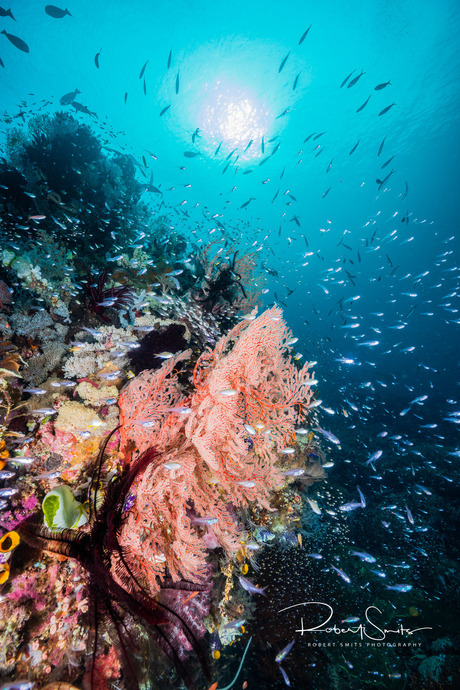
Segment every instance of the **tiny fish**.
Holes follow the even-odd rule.
[[[261,594],[266,597],[265,591],[268,587],[260,588],[256,586],[249,580],[243,576],[239,576],[239,580],[242,587],[247,591],[252,594]]]
[[[365,72],[363,71],[361,71],[361,73],[348,83],[347,88],[354,86]]]
[[[177,73],[175,85],[175,88],[176,96],[179,92],[179,88],[180,84],[179,79],[179,70]]]
[[[24,388],[23,391],[23,393],[29,393],[35,395],[41,395],[46,393],[47,392],[46,389],[42,388]]]
[[[235,482],[239,485],[245,488],[252,488],[256,486],[256,483],[253,481],[247,480],[243,480],[241,481]]]
[[[64,9],[64,10],[53,5],[49,5],[45,6],[45,12],[50,16],[54,18],[62,18],[67,15],[72,16],[68,9]]]
[[[108,381],[113,381],[119,378],[120,374],[120,370],[117,370],[112,372],[106,373],[98,373],[98,376]]]
[[[1,488],[0,491],[0,498],[3,498],[12,496],[18,493],[19,489],[17,488]]]
[[[169,69],[171,64],[172,56],[172,50],[170,50],[167,63],[167,69]]]
[[[290,54],[290,52],[288,52],[288,53],[283,59],[281,62],[279,69],[279,73],[281,72],[285,65],[288,58]]]
[[[333,443],[337,445],[340,445],[340,440],[331,432],[323,429],[319,426],[317,426],[317,430],[328,440]]]
[[[384,139],[382,141],[378,150],[378,155],[379,157],[382,152],[386,138],[385,136]]]
[[[226,397],[230,397],[234,396],[238,394],[238,391],[235,390],[231,388],[227,388],[229,389],[225,389],[219,392],[219,394],[224,396]]]
[[[5,10],[4,8],[0,7],[0,17],[9,17],[16,21],[12,13],[11,9],[9,9]]]
[[[7,32],[6,30],[2,30],[0,33],[4,34],[11,43],[17,48],[22,51],[26,53],[30,53],[28,45],[23,41],[23,40],[16,36]]]
[[[354,72],[356,70],[353,70],[343,81],[341,84],[340,88],[343,88]]]
[[[284,669],[279,664],[279,669],[283,677],[283,679],[285,683],[289,688],[290,686],[290,681]]]
[[[168,110],[171,106],[170,104],[168,105],[162,109],[159,116],[162,117]]]
[[[290,447],[286,447],[280,451],[281,454],[290,455],[294,454],[295,452],[295,448]]]
[[[305,469],[301,468],[294,468],[282,473],[285,476],[293,476],[295,477],[303,475],[305,473]]]
[[[0,470],[0,480],[8,480],[13,478],[16,476],[15,472],[10,471],[6,470]]]
[[[141,70],[139,76],[140,81],[144,75],[145,70],[147,65],[149,61],[147,60],[143,66]]]
[[[53,408],[41,408],[33,410],[32,409],[32,414],[38,414],[47,416],[48,415],[52,415],[57,414],[57,410]]]
[[[376,562],[376,558],[365,552],[355,551],[351,551],[351,554],[357,556],[362,560],[365,562],[371,563],[375,563]]]
[[[388,82],[382,83],[373,88],[375,89],[373,90],[381,90],[387,86],[392,84],[391,83],[389,80]]]
[[[356,111],[356,113],[362,111],[369,101],[370,97],[370,94],[367,99]]]
[[[97,69],[98,68],[99,70],[99,57],[101,53],[101,51],[100,51],[95,55],[94,60]]]
[[[303,42],[307,36],[310,30],[312,25],[310,25],[303,34],[299,40],[298,45],[300,46]]]
[[[407,517],[410,524],[414,524],[414,519],[412,514],[406,503],[406,505],[405,505]]]
[[[349,512],[355,510],[359,508],[363,508],[362,503],[360,502],[350,502],[339,506],[339,510],[343,512]]]
[[[172,358],[174,355],[174,353],[166,351],[164,351],[156,355],[158,358],[166,360]]]
[[[377,450],[377,451],[373,453],[365,464],[367,465],[377,460],[382,456],[383,452],[382,450]]]
[[[191,158],[193,158],[199,155],[199,152],[187,151],[185,152],[184,153],[184,157]]]
[[[342,569],[338,568],[333,565],[331,565],[331,568],[335,570],[347,583],[351,583],[351,579],[350,578]]]
[[[218,519],[214,517],[195,517],[190,519],[195,524],[212,525],[217,523]]]
[[[392,103],[392,104],[383,109],[378,115],[381,116],[388,112],[396,103]]]
[[[319,554],[315,553],[307,553],[306,555],[309,557],[311,557],[317,560],[319,560],[323,558],[323,556]]]
[[[163,463],[165,464],[162,466],[166,469],[171,470],[173,470],[181,468],[181,463],[180,463],[172,461],[170,462]]]
[[[356,149],[358,145],[360,140],[358,140],[358,141],[354,146],[349,153],[349,155],[352,155],[353,153]]]
[[[281,652],[276,655],[275,660],[278,663],[280,663],[285,659],[295,643],[295,640],[294,640],[288,644]]]
[[[399,592],[407,592],[411,590],[413,588],[412,585],[406,584],[398,584],[393,586],[385,585],[385,587],[389,590],[391,590]]]
[[[312,499],[311,499],[307,497],[307,500],[313,511],[315,513],[318,515],[321,515],[321,510],[316,500]]]

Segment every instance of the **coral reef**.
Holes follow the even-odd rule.
[[[243,320],[220,340],[215,349],[202,354],[194,368],[195,392],[190,396],[183,395],[174,368],[191,355],[188,350],[167,360],[159,371],[145,371],[133,380],[120,395],[121,423],[121,447],[135,448],[138,454],[153,446],[161,455],[161,461],[150,463],[136,487],[136,498],[122,531],[121,543],[128,545],[142,567],[152,592],[156,592],[167,571],[174,580],[200,578],[205,568],[205,544],[194,528],[194,524],[203,525],[213,533],[219,545],[231,556],[238,550],[241,531],[229,506],[242,507],[252,504],[264,509],[270,509],[270,494],[284,484],[283,468],[295,438],[295,425],[303,416],[311,397],[311,375],[307,364],[299,371],[288,356],[290,332],[284,324],[280,309],[274,308],[251,321]]]

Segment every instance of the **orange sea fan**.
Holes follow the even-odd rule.
[[[195,392],[187,398],[181,392],[174,370],[175,364],[189,356],[189,350],[169,360],[157,372],[145,371],[127,386],[120,397],[122,448],[129,440],[141,451],[154,446],[159,452],[157,459],[148,466],[135,487],[136,499],[122,530],[121,543],[126,545],[154,592],[167,572],[175,580],[182,578],[199,580],[205,571],[206,547],[195,525],[196,517],[207,516],[215,519],[216,523],[208,526],[229,556],[240,548],[241,531],[231,509],[251,504],[270,509],[270,493],[285,484],[286,455],[279,454],[295,439],[295,425],[302,417],[310,401],[312,376],[308,363],[298,370],[289,354],[291,333],[284,323],[281,309],[271,308],[257,318],[240,322],[209,351],[202,354],[194,369]],[[187,416],[176,411],[182,406],[189,408]]]

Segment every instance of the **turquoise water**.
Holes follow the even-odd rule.
[[[142,194],[153,216],[162,213],[189,242],[230,239],[244,251],[256,251],[265,281],[263,305],[281,304],[305,359],[317,361],[321,407],[316,422],[340,438],[340,449],[330,443],[326,454],[335,464],[316,497],[325,504],[330,492],[342,492],[342,502],[357,500],[356,483],[368,497],[367,512],[352,515],[345,529],[355,547],[379,555],[382,568],[397,557],[411,561],[411,582],[416,589],[417,624],[436,628],[424,640],[424,659],[435,657],[434,641],[454,636],[452,621],[437,622],[437,609],[446,606],[453,591],[441,579],[452,576],[453,530],[459,512],[452,484],[458,447],[458,277],[459,114],[460,110],[459,5],[454,1],[347,2],[232,2],[76,2],[68,7],[71,15],[56,19],[45,14],[43,3],[10,1],[15,20],[0,16],[0,28],[25,40],[31,52],[22,52],[0,34],[0,142],[12,126],[26,127],[32,115],[66,110],[92,129],[105,147],[133,155],[139,182],[155,185],[163,194]],[[390,599],[397,608],[405,594],[381,589],[378,579],[350,565],[355,577],[348,592],[341,576],[299,563],[300,582],[295,570],[266,555],[260,584],[272,586],[271,603],[259,611],[258,638],[247,659],[249,688],[280,688],[286,685],[272,657],[294,637],[291,622],[279,625],[277,602],[295,602],[299,585],[318,598],[328,577],[342,620],[361,607]],[[298,641],[285,664],[293,688],[323,688],[324,668],[336,668],[326,687],[360,688],[377,677],[381,687],[421,688],[439,678],[394,652],[390,668],[356,650],[354,660],[310,651]],[[311,535],[311,551],[324,547],[331,562],[348,571],[341,537],[334,536],[335,521],[322,515],[324,533]],[[403,515],[408,502],[415,515],[415,528],[378,532],[386,506],[395,502]],[[382,480],[373,480],[364,463],[380,447],[388,460]],[[73,105],[60,106],[60,97],[78,88],[77,101],[94,114],[75,113]],[[450,687],[451,671],[445,671],[442,688]],[[432,498],[428,498],[415,484],[429,487]],[[393,441],[376,436],[383,431],[398,438]],[[442,514],[446,504],[452,509],[448,517]],[[401,581],[388,574],[390,584]]]

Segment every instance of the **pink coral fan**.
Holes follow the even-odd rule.
[[[148,581],[152,592],[157,591],[165,577],[198,581],[204,577],[206,566],[206,546],[215,541],[201,536],[200,525],[213,532],[217,541],[231,557],[240,547],[241,531],[231,506],[242,507],[251,503],[270,510],[270,493],[284,485],[280,459],[285,470],[286,455],[281,453],[295,441],[295,426],[304,415],[312,396],[312,376],[308,362],[299,370],[289,355],[291,333],[284,323],[280,308],[271,308],[257,318],[243,320],[218,342],[217,347],[200,355],[194,370],[195,393],[187,397],[182,394],[174,369],[176,363],[189,356],[189,351],[176,355],[155,372],[145,371],[128,385],[120,396],[122,448],[129,443],[141,451],[154,446],[158,454],[133,487],[135,496],[119,538]]]

